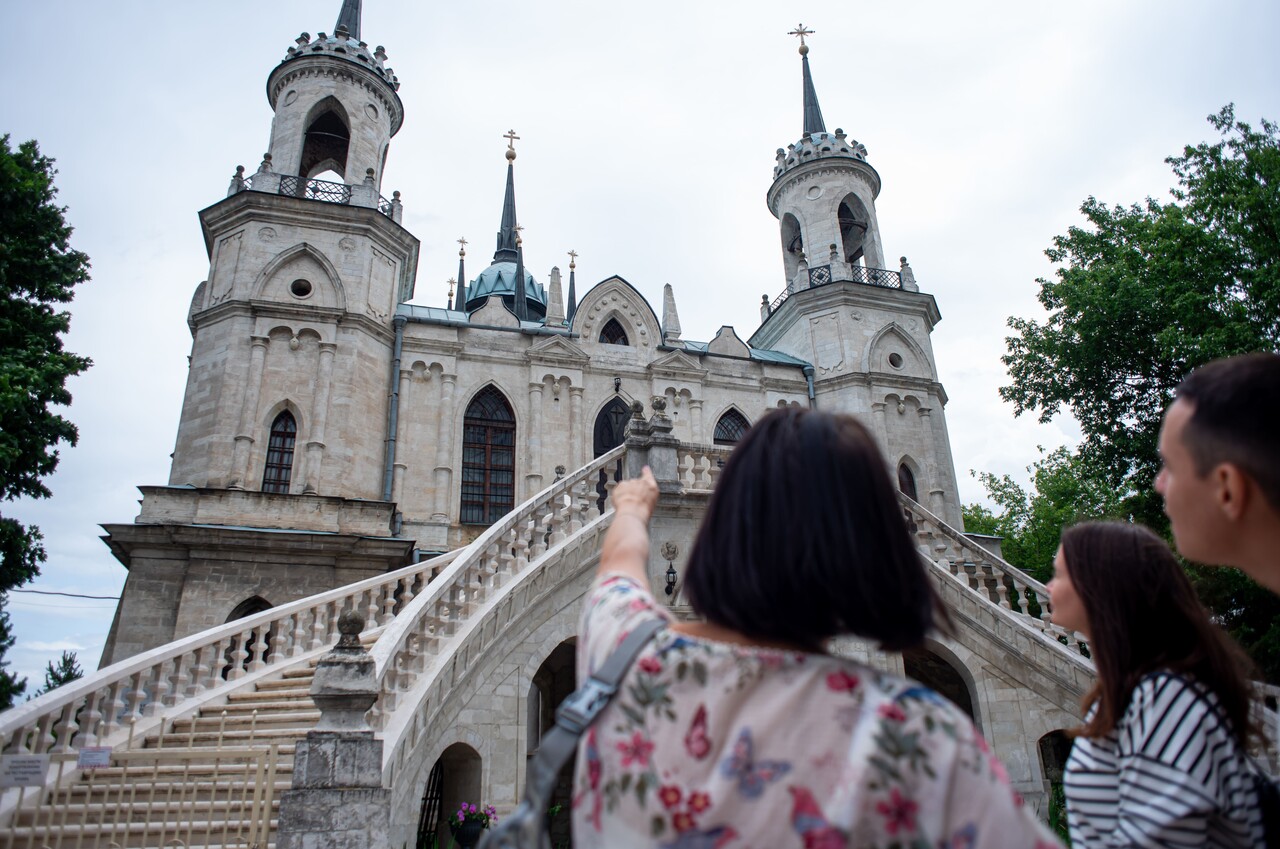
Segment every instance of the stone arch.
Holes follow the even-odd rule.
[[[248,617],[270,609],[274,606],[259,595],[255,595],[242,601],[233,608],[225,621],[230,622]]]
[[[872,370],[893,373],[899,372],[911,376],[932,378],[933,372],[931,361],[923,349],[904,328],[895,321],[891,321],[877,332],[868,343],[863,353],[863,372],[869,374]],[[891,364],[888,359],[890,354],[897,354],[902,358],[900,366]],[[902,350],[887,350],[894,341],[902,346]]]
[[[284,460],[277,452],[287,449],[288,473],[282,480],[277,474],[270,479],[277,486],[283,483],[285,493],[293,492],[295,483],[299,482],[301,476],[294,473],[298,470],[302,452],[298,449],[306,443],[305,420],[297,404],[289,399],[283,399],[271,406],[260,422],[260,432],[264,437],[259,450],[255,452],[256,458],[252,467],[262,471],[259,477],[262,492],[281,492],[281,489],[268,489],[268,475],[269,467],[280,465]],[[281,445],[273,445],[273,437],[277,424],[286,416],[291,420],[293,427],[293,439],[286,449]]]
[[[303,139],[299,175],[299,193],[304,189],[303,182],[326,170],[332,170],[345,180],[351,137],[351,122],[346,109],[335,96],[329,95],[313,105],[303,123]]]
[[[716,416],[712,436],[712,443],[719,445],[732,445],[739,441],[751,425],[750,419],[740,410],[736,404],[730,404]]]
[[[981,724],[976,695],[977,688],[970,669],[949,649],[935,640],[926,640],[923,648],[903,652],[904,674],[944,696],[963,710],[981,730]]]
[[[305,279],[314,285],[313,294],[306,296],[305,301],[317,306],[346,311],[345,289],[337,269],[325,254],[314,246],[305,241],[283,251],[266,264],[255,281],[252,291],[254,300],[268,299],[288,303],[293,301],[296,296],[291,294],[291,287],[294,279]]]
[[[600,403],[593,420],[593,456],[597,457],[620,444],[624,438],[626,425],[631,414],[630,407],[621,396],[616,394]]]
[[[469,742],[456,741],[446,745],[433,763],[424,787],[418,828],[419,845],[430,845],[431,838],[435,837],[435,845],[443,846],[450,845],[452,836],[448,826],[448,818],[457,811],[462,803],[485,804],[482,794],[484,783],[484,761],[479,751]]]
[[[598,284],[583,295],[572,321],[571,328],[581,334],[581,342],[598,345],[599,332],[610,318],[616,318],[627,331],[627,336],[632,348],[641,348],[654,345],[661,339],[660,323],[652,307],[640,292],[621,277],[614,276]]]
[[[554,724],[556,708],[577,686],[575,663],[576,637],[570,637],[559,644],[548,654],[530,680],[526,708],[528,753],[532,758],[542,737]],[[571,807],[575,760],[571,760],[561,771],[552,794],[551,805],[561,804],[566,811]],[[552,845],[568,844],[569,839],[567,816],[552,820]]]
[[[854,193],[850,192],[840,199],[835,211],[841,243],[840,258],[852,265],[865,265],[865,257],[868,235],[871,225],[870,215],[864,202]]]
[[[928,482],[925,478],[921,465],[912,457],[908,454],[902,454],[895,468],[898,489],[920,504],[919,492],[928,492]],[[910,490],[906,485],[908,479],[910,483]]]
[[[799,272],[799,264],[804,255],[804,243],[802,230],[799,220],[792,212],[783,213],[780,223],[784,269],[789,288],[791,283]]]
[[[193,293],[188,312],[188,319],[195,315],[204,305],[205,294],[208,287],[208,281],[206,280],[198,284]]]

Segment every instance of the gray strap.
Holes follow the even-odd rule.
[[[481,847],[532,849],[549,845],[544,820],[559,772],[575,752],[579,738],[610,701],[635,658],[654,635],[668,624],[664,619],[653,619],[645,622],[632,631],[585,684],[567,697],[557,710],[555,723],[543,738],[535,757],[529,762],[523,799],[515,811],[485,837]]]

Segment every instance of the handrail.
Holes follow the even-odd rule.
[[[590,522],[591,512],[599,509],[592,486],[602,471],[622,458],[627,448],[624,443],[530,498],[480,535],[424,592],[411,600],[370,649],[379,683],[379,697],[370,714],[370,723],[376,730],[384,727],[388,715],[396,710],[398,695],[413,687],[439,642],[456,633],[462,621],[469,617],[503,581],[524,571],[528,565]]]
[[[229,680],[291,661],[295,657],[330,644],[337,638],[337,618],[345,608],[359,610],[374,627],[386,626],[406,605],[413,595],[432,580],[433,573],[449,565],[461,552],[453,551],[432,559],[299,600],[194,634],[126,659],[0,714],[0,742],[5,753],[68,752],[128,733],[135,722],[187,703]]]
[[[1057,626],[1050,621],[1050,605],[1046,586],[971,540],[900,491],[897,495],[900,504],[912,517],[920,543],[919,548],[930,562],[944,569],[957,578],[972,592],[994,603],[1017,617],[1026,625],[1044,634],[1074,655],[1088,657],[1088,639],[1085,635]],[[1040,607],[1040,617],[1030,615],[1029,608],[1032,601]]]

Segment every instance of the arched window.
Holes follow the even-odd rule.
[[[866,234],[868,230],[868,216],[862,203],[856,196],[851,195],[839,205],[837,216],[843,250],[843,257],[847,262],[856,265],[863,259]]]
[[[263,492],[288,494],[289,490],[297,431],[296,421],[291,413],[287,410],[278,414],[271,427],[262,486]]]
[[[734,445],[743,437],[750,426],[745,417],[735,409],[730,409],[721,416],[716,425],[713,440],[716,445]]]
[[[467,407],[464,419],[463,454],[460,522],[467,524],[492,524],[513,508],[515,475],[514,460],[515,434],[515,418],[511,407],[500,391],[490,385],[481,390]]]
[[[625,330],[617,320],[611,318],[604,326],[601,331],[599,338],[599,342],[606,344],[628,346],[629,342]]]
[[[897,469],[899,487],[901,492],[913,500],[918,502],[917,488],[914,476],[909,467],[905,463],[901,463]]]
[[[331,170],[344,179],[350,139],[350,133],[344,110],[335,98],[327,98],[313,109],[312,113],[315,117],[310,121],[305,132],[299,172],[304,180],[309,179],[323,171]]]

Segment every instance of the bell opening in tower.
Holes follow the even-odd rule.
[[[300,176],[309,180],[324,172],[332,172],[345,182],[350,135],[344,109],[336,98],[330,97],[315,106],[306,128],[300,167]]]

